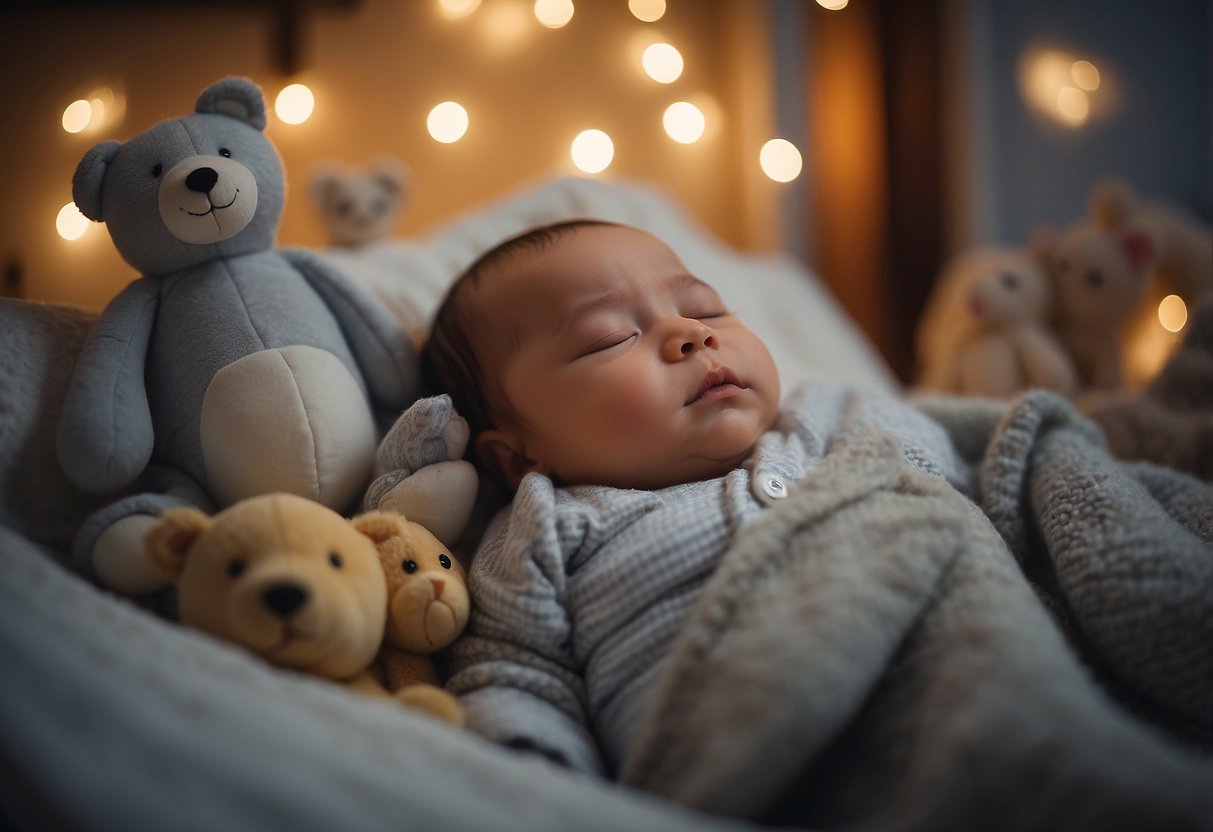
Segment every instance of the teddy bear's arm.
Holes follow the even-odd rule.
[[[132,282],[105,308],[82,350],[66,395],[57,435],[57,454],[62,470],[73,484],[85,491],[101,494],[116,492],[133,482],[145,468],[153,449],[154,440],[151,415],[144,378],[145,362],[157,307],[159,283],[147,278]]]
[[[308,251],[297,249],[283,249],[282,255],[298,269],[334,314],[366,380],[372,397],[378,404],[390,410],[398,411],[417,398],[419,387],[417,356],[411,340],[391,315],[341,273]]]

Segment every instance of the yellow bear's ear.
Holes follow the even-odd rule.
[[[377,547],[392,538],[403,535],[406,529],[404,517],[396,512],[384,511],[371,511],[355,517],[351,522],[357,531],[371,539]]]
[[[188,550],[197,539],[211,527],[213,521],[200,510],[189,506],[167,510],[157,524],[145,537],[145,548],[148,559],[153,565],[171,579],[176,580],[183,570]]]

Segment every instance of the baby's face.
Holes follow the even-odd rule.
[[[714,289],[690,275],[672,251],[653,236],[635,229],[610,226],[584,226],[564,232],[549,247],[521,255],[475,289],[483,320],[491,321],[486,348],[486,370],[495,374],[516,419],[482,435],[477,444],[483,457],[493,455],[494,441],[508,446],[516,463],[504,476],[515,484],[527,470],[540,470],[564,485],[593,484],[635,488],[655,488],[722,475],[744,461],[760,436],[773,425],[780,401],[779,375],[763,342],[726,309]]]

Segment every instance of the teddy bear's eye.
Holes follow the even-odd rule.
[[[1015,274],[1008,272],[1001,275],[1001,281],[1004,287],[1009,290],[1015,290],[1018,285],[1018,279]]]
[[[402,567],[405,572],[410,574],[416,572],[418,568],[418,564],[414,561],[410,559],[405,559],[402,563]]]
[[[344,217],[348,216],[353,211],[353,206],[351,202],[347,200],[342,200],[336,204],[335,209],[338,215]]]
[[[160,177],[163,172],[163,165],[158,163],[152,167],[151,172],[152,176],[156,178]]]
[[[225,158],[230,158],[232,154],[230,150],[226,148],[219,148],[219,155]]]
[[[230,561],[227,567],[227,574],[232,578],[238,578],[245,570],[246,566],[243,560],[235,559]]]
[[[341,569],[343,565],[343,559],[339,553],[335,551],[331,551],[328,556],[329,562],[336,569]]]
[[[1101,272],[1097,270],[1092,270],[1086,273],[1086,282],[1093,288],[1098,288],[1102,286],[1104,282],[1104,278]]]
[[[441,566],[445,569],[451,569],[451,559],[445,554],[441,554],[438,559]]]

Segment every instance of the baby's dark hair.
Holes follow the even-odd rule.
[[[421,352],[422,383],[428,395],[449,394],[456,410],[468,421],[472,438],[514,416],[496,380],[486,377],[481,359],[476,350],[472,335],[486,323],[477,319],[467,300],[469,286],[474,288],[499,266],[521,253],[546,249],[567,232],[580,227],[614,224],[598,220],[578,219],[538,227],[506,240],[482,255],[458,277],[447,293],[437,312],[430,334]]]

